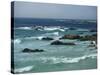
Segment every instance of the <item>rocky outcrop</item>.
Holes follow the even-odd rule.
[[[97,41],[97,34],[92,34],[94,35],[88,35],[82,36],[78,39],[81,41]]]
[[[54,39],[49,37],[46,37],[42,38],[42,40],[54,40]]]
[[[75,43],[65,43],[61,41],[57,40],[55,41],[54,41],[50,44],[53,45],[75,45]]]
[[[97,34],[90,35],[86,35],[82,36],[73,34],[68,34],[70,35],[65,35],[60,38],[61,39],[77,39],[81,41],[96,41],[97,43]]]
[[[59,39],[79,39],[80,37],[81,36],[77,35],[72,34],[74,35],[71,34],[69,35],[65,35]]]
[[[40,49],[36,49],[32,50],[34,49],[25,48],[25,49],[21,51],[25,53],[36,52],[44,52],[44,50]]]

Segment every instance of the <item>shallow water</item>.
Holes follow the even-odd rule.
[[[45,30],[41,31],[37,30],[24,28],[20,29],[16,28],[13,30],[15,31],[14,40],[12,41],[14,44],[14,64],[15,68],[14,72],[16,73],[35,72],[44,72],[55,71],[72,70],[92,69],[96,69],[97,67],[97,50],[93,47],[94,48],[89,48],[88,45],[89,45],[91,41],[85,41],[73,40],[65,39],[67,40],[62,40],[60,41],[68,42],[72,42],[76,44],[75,46],[69,46],[58,45],[60,46],[54,45],[50,45],[51,42],[57,39],[65,34],[71,34],[88,35],[86,34],[91,35],[95,33],[93,32],[89,32],[88,29],[72,30],[67,30],[61,31],[57,29],[58,30]],[[24,53],[21,51],[25,48],[34,49],[41,49],[45,50],[45,52],[37,53]],[[42,37],[51,37],[55,39],[51,41],[49,41],[41,40]]]

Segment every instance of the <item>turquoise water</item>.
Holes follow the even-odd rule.
[[[54,45],[50,45],[51,42],[58,39],[60,37],[66,34],[72,34],[85,35],[91,35],[97,32],[89,32],[89,30],[87,29],[82,29],[78,28],[77,30],[70,30],[66,28],[67,29],[59,30],[58,29],[52,30],[38,30],[21,28],[15,28],[14,31],[15,31],[14,40],[12,40],[14,44],[14,65],[15,67],[14,72],[17,73],[40,72],[60,71],[73,70],[93,69],[95,69],[97,68],[97,50],[93,47],[88,47],[91,42],[92,41],[80,41],[76,39],[77,40],[73,40],[65,39],[67,40],[62,40],[60,41],[68,42],[72,42],[76,44],[75,46],[68,46],[58,45],[60,46]],[[41,49],[45,50],[45,52],[37,53],[24,53],[21,51],[25,48],[34,49]],[[40,39],[44,37],[51,37],[55,39],[50,41],[42,40]]]

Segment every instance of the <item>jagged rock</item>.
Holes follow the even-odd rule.
[[[54,41],[50,44],[53,45],[75,45],[75,43],[65,43],[58,40]]]
[[[40,49],[34,49],[34,50],[27,48],[26,48],[23,50],[21,51],[26,53],[35,52],[44,52],[44,50]]]

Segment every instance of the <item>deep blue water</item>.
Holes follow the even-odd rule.
[[[60,26],[73,27],[85,28],[90,29],[96,29],[97,27],[97,22],[88,22],[92,20],[85,20],[73,19],[75,20],[71,19],[44,19],[30,18],[15,18],[14,21],[15,27],[19,27],[30,26],[36,25],[47,26]]]

